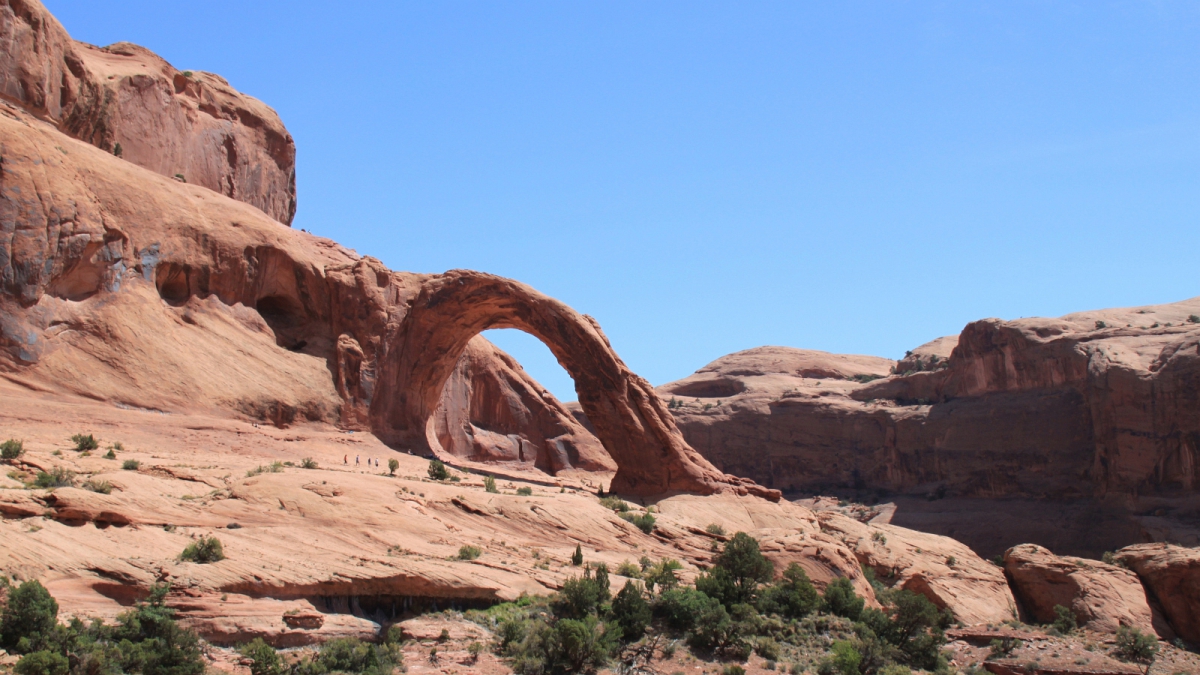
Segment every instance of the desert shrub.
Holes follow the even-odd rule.
[[[268,465],[261,465],[246,472],[246,477],[251,477],[266,473],[279,473],[284,470],[285,464],[280,461],[275,461]]]
[[[450,478],[450,474],[444,463],[436,459],[430,461],[427,471],[428,476],[433,480],[442,481],[448,480]]]
[[[642,571],[640,567],[628,560],[624,560],[616,569],[616,574],[633,579],[640,579],[642,576]]]
[[[745,675],[746,672],[744,667],[735,664],[731,664],[724,667],[722,671],[722,675]]]
[[[517,489],[516,494],[520,496],[532,496],[532,488],[528,486],[524,486]]]
[[[326,642],[312,661],[299,664],[294,669],[296,675],[323,675],[327,673],[350,673],[364,675],[389,675],[394,669],[402,664],[402,652],[394,645],[374,645],[355,638],[336,638]]]
[[[112,484],[106,480],[102,480],[98,481],[94,480],[90,480],[83,483],[82,487],[87,490],[102,494],[110,494],[113,488]]]
[[[137,471],[140,466],[140,462],[137,460],[125,460],[122,464],[122,469],[125,470]]]
[[[56,652],[44,650],[28,654],[19,660],[14,669],[15,675],[67,675],[69,671],[69,662],[66,656]]]
[[[484,483],[485,491],[489,493],[498,493],[499,491],[496,484],[495,478],[489,475],[484,477]]]
[[[468,652],[471,663],[476,663],[484,650],[482,643],[476,641],[469,644],[468,647]]]
[[[1101,320],[1096,320],[1095,323],[1095,329],[1103,329],[1107,328],[1107,323]]]
[[[46,647],[57,624],[58,604],[46,589],[36,579],[25,582],[9,592],[6,606],[0,617],[0,645],[10,653],[25,654],[40,650]]]
[[[628,580],[625,585],[612,601],[611,614],[613,621],[620,626],[622,633],[622,638],[627,641],[636,641],[642,637],[652,618],[652,613],[649,605],[646,601],[640,585]]]
[[[36,476],[34,483],[36,487],[47,489],[51,489],[59,487],[68,487],[74,485],[74,473],[62,467],[54,467],[50,472],[40,471]]]
[[[675,572],[682,569],[682,565],[679,561],[668,558],[662,558],[658,563],[652,563],[649,558],[643,557],[641,561],[643,572],[643,578],[647,585],[647,589],[651,591],[658,587],[660,592],[674,588],[679,585],[679,580]]]
[[[932,671],[944,667],[945,660],[940,651],[945,639],[942,629],[952,621],[950,613],[939,611],[935,605],[922,595],[904,590],[893,590],[877,594],[884,607],[883,611],[871,608],[860,611],[860,620],[871,632],[861,636],[865,643],[875,636],[897,650],[892,656],[906,665]]]
[[[116,458],[115,449],[110,447],[107,453],[103,457],[106,459],[115,460]]]
[[[480,557],[482,553],[482,551],[479,547],[471,545],[464,545],[460,547],[457,555],[458,559],[467,561],[474,560]]]
[[[319,465],[316,460],[310,457],[306,457],[302,459],[301,468],[308,469],[317,469]]]
[[[617,630],[609,630],[594,614],[580,619],[559,619],[552,624],[542,620],[523,620],[502,624],[501,632],[507,639],[501,652],[512,659],[510,665],[513,671],[521,675],[553,675],[594,672],[606,663],[617,647]],[[516,627],[506,629],[510,624]]]
[[[1077,620],[1072,610],[1062,605],[1055,605],[1054,610],[1056,617],[1052,623],[1052,627],[1060,633],[1064,635],[1069,634],[1077,628]]]
[[[758,602],[759,611],[765,614],[777,614],[785,618],[798,619],[806,616],[816,610],[820,603],[820,599],[804,569],[796,563],[790,563],[780,580],[762,590]]]
[[[740,624],[734,621],[724,606],[714,599],[700,605],[698,614],[694,618],[694,624],[686,640],[692,648],[726,658],[744,659],[749,655],[750,649]]]
[[[1193,314],[1188,316],[1187,321],[1189,323],[1200,323],[1200,316],[1196,315],[1197,314]]]
[[[600,504],[604,507],[619,513],[629,512],[630,508],[629,505],[623,500],[614,496],[608,496],[600,499]]]
[[[770,579],[774,566],[762,555],[757,541],[743,532],[738,532],[725,545],[722,551],[716,558],[714,568],[696,579],[696,588],[709,596],[717,599],[728,608],[734,605],[753,602],[759,584]]]
[[[23,441],[15,439],[10,439],[0,444],[0,459],[10,461],[18,459],[24,453]]]
[[[721,606],[718,601],[693,588],[672,588],[664,591],[658,598],[654,605],[653,610],[654,615],[663,619],[670,628],[681,631],[688,631],[692,629],[701,615],[715,613],[715,607]]]
[[[645,533],[648,534],[652,532],[655,526],[656,520],[652,514],[648,512],[638,515],[629,512],[619,513],[620,517],[638,528]]]
[[[775,639],[768,637],[761,637],[755,643],[753,651],[763,658],[769,661],[776,661],[780,657],[781,649],[779,644]]]
[[[571,565],[576,566],[582,565],[583,561],[583,556],[580,543],[579,545],[578,543],[576,549],[571,558]]]
[[[995,639],[991,641],[989,654],[991,658],[1000,658],[1010,656],[1016,649],[1020,648],[1022,641],[1016,638],[1006,637],[1001,639]]]
[[[705,528],[708,533],[713,535],[722,536],[726,534],[724,527],[716,523],[712,523]]]
[[[1118,628],[1115,653],[1119,660],[1146,665],[1147,673],[1159,650],[1158,640],[1153,634],[1143,633],[1139,629],[1122,626]]]
[[[607,569],[604,565],[597,565],[594,575],[591,568],[585,568],[583,576],[570,578],[564,583],[562,588],[549,602],[555,616],[578,619],[597,612],[601,605],[608,602],[611,597]]]
[[[862,656],[853,643],[846,640],[840,640],[833,643],[830,656],[823,660],[818,669],[818,673],[824,674],[826,673],[842,675],[860,675],[859,666],[862,660]]]
[[[834,580],[827,585],[821,603],[821,610],[828,613],[847,618],[854,622],[860,618],[866,600],[856,594],[851,580],[843,577]]]
[[[225,558],[221,542],[215,537],[203,536],[187,546],[180,556],[181,561],[192,562],[202,564],[217,562]]]
[[[283,664],[275,649],[266,643],[260,638],[256,638],[252,641],[240,646],[238,650],[243,656],[252,660],[250,670],[252,675],[281,675],[284,671]]]
[[[76,434],[71,437],[71,441],[74,443],[75,447],[74,449],[79,452],[95,450],[100,446],[92,434],[82,435],[84,434]]]

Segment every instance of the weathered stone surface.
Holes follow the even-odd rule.
[[[149,50],[129,43],[118,43],[102,48],[73,41],[55,18],[36,0],[6,0],[0,4],[0,97],[14,102],[68,134],[112,153],[119,144],[122,158],[168,177],[182,175],[185,180],[254,206],[281,223],[290,224],[296,211],[295,150],[292,138],[272,108],[235,90],[222,77],[204,72],[179,71]]]
[[[967,625],[1003,622],[1015,618],[1016,604],[1002,570],[977,556],[971,549],[953,539],[885,524],[864,523],[833,510],[818,511],[818,517],[823,530],[845,543],[854,553],[859,563],[872,569],[877,578],[886,585],[911,591],[923,595],[940,608],[948,608],[957,620]]]
[[[1188,641],[1200,644],[1200,550],[1160,543],[1133,545],[1120,550],[1114,557],[1134,571],[1157,600],[1175,632]]]
[[[1022,544],[1007,551],[1004,557],[1005,566],[1023,608],[1032,620],[1041,623],[1052,623],[1056,617],[1055,606],[1060,605],[1071,610],[1079,626],[1099,632],[1115,633],[1120,626],[1129,626],[1145,632],[1155,632],[1165,640],[1175,638],[1165,621],[1153,612],[1141,583],[1136,574],[1126,569],[1098,561],[1072,557],[1058,557],[1043,547]]]

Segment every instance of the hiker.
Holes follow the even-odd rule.
[[[358,455],[356,455],[356,467],[358,467],[360,463],[360,456]]]
[[[347,465],[348,465],[348,454],[344,455],[344,464]]]

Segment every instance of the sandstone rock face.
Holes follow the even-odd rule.
[[[1094,560],[1056,556],[1047,549],[1034,545],[1021,545],[1008,550],[1004,555],[1005,566],[1024,610],[1038,623],[1054,622],[1056,605],[1065,606],[1073,612],[1080,627],[1100,632],[1115,633],[1120,626],[1129,626],[1145,632],[1155,632],[1164,639],[1170,640],[1174,637],[1166,623],[1152,611],[1144,589],[1136,574],[1127,569]]]
[[[1135,572],[1161,605],[1164,613],[1174,629],[1182,638],[1193,643],[1200,642],[1200,550],[1164,544],[1140,544],[1125,548],[1117,552],[1115,557]]]
[[[720,469],[784,491],[902,500],[894,497],[1002,500],[1042,513],[1063,511],[1057,532],[1043,519],[1024,518],[1005,527],[971,534],[972,521],[954,517],[955,510],[901,522],[957,537],[988,555],[1029,540],[1092,556],[1134,542],[1166,537],[1189,544],[1200,544],[1200,529],[1188,524],[1200,510],[1194,491],[1200,476],[1195,456],[1200,430],[1200,326],[1188,317],[1200,315],[1199,298],[1168,305],[1075,314],[1059,319],[988,320],[971,323],[958,338],[943,338],[918,348],[900,362],[766,346],[723,357],[688,378],[659,387],[687,441]],[[1076,534],[1102,521],[1106,525],[1082,538]],[[998,501],[981,510],[1008,512]],[[934,503],[915,506],[922,511],[937,510]],[[902,504],[897,517],[909,517]]]
[[[252,205],[283,224],[290,224],[296,211],[294,142],[275,112],[264,104],[237,91],[218,75],[188,71],[181,72],[150,51],[127,42],[100,48],[74,41],[37,0],[7,0],[0,4],[0,96],[55,124],[61,131],[112,153],[120,147],[120,157],[165,176],[182,175],[185,180]]]
[[[539,469],[554,475],[573,469],[610,473],[617,468],[598,439],[580,424],[556,398],[530,377],[516,361],[479,335],[470,340],[445,386],[435,415],[437,439],[442,449],[451,455],[476,462],[511,464]]]
[[[872,569],[877,579],[893,588],[899,588],[923,595],[940,608],[948,608],[957,620],[967,625],[1004,622],[1016,618],[1017,607],[1002,570],[978,556],[966,546],[950,538],[885,524],[864,523],[833,510],[817,512],[822,529],[846,544],[854,553],[859,563]]]

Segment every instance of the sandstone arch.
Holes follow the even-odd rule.
[[[470,339],[487,329],[514,328],[528,332],[544,342],[575,381],[579,402],[619,469],[610,488],[616,493],[646,496],[679,491],[706,494],[728,491],[779,499],[780,493],[719,471],[685,442],[673,419],[649,383],[625,367],[594,320],[517,281],[473,271],[456,270],[424,279],[399,327],[388,342],[386,362],[381,372],[370,414],[373,431],[388,444],[427,453],[438,446],[432,418],[444,386]]]

